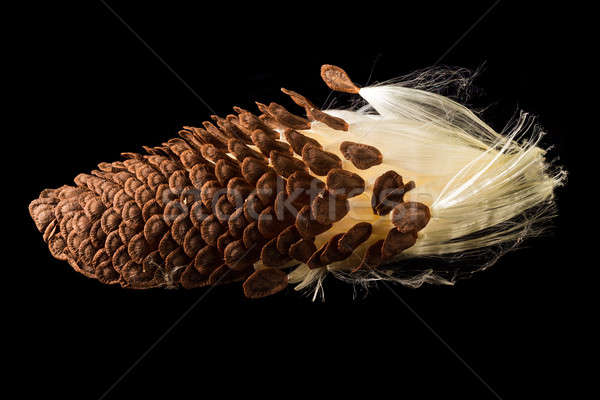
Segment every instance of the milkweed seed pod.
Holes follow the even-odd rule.
[[[525,113],[501,136],[461,104],[426,89],[439,89],[460,78],[450,72],[417,74],[413,79],[359,88],[341,68],[324,64],[320,75],[331,89],[361,97],[366,103],[361,109],[321,110],[299,92],[282,89],[306,116],[295,115],[282,105],[257,103],[258,114],[234,106],[235,115],[213,116],[200,127],[184,127],[176,137],[156,147],[143,147],[143,153],[123,153],[121,161],[99,163],[98,169],[74,177],[75,185],[45,190],[29,205],[29,212],[54,258],[68,262],[79,273],[102,282],[135,289],[175,287],[193,288],[241,281],[246,297],[257,298],[273,294],[294,283],[296,290],[310,289],[316,297],[327,274],[363,286],[379,280],[392,280],[414,288],[425,282],[447,284],[491,265],[506,248],[520,242],[525,236],[539,233],[541,224],[554,213],[553,190],[564,181],[566,173],[545,161],[545,150],[537,146],[543,133]]]

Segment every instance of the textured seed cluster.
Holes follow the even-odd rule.
[[[310,268],[321,268],[347,258],[372,235],[372,225],[367,222],[359,222],[346,231],[335,233],[318,249],[314,238],[329,230],[350,211],[350,198],[363,194],[367,185],[360,175],[343,169],[340,157],[326,150],[306,132],[315,120],[343,133],[350,127],[344,120],[325,114],[299,93],[282,89],[298,105],[304,108],[307,118],[295,115],[279,104],[257,104],[261,115],[234,106],[235,113],[225,117],[213,116],[200,127],[185,127],[178,136],[157,147],[144,147],[144,153],[122,153],[123,161],[99,164],[98,169],[75,177],[75,185],[45,190],[29,206],[30,213],[54,257],[68,262],[76,271],[105,283],[140,289],[163,286],[191,288],[242,281],[245,295],[253,299],[275,293],[287,287],[287,274],[282,269],[304,262]],[[415,243],[418,232],[430,219],[429,209],[421,203],[404,202],[403,195],[414,187],[414,182],[403,183],[402,177],[389,170],[376,180],[371,196],[373,212],[379,215],[391,214],[394,227],[385,238],[370,245],[356,270],[374,268]],[[339,152],[358,169],[366,169],[382,163],[382,153],[371,145],[344,141]],[[332,89],[355,93],[359,90],[339,67],[322,66],[322,77]]]

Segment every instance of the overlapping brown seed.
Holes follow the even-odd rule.
[[[404,250],[412,246],[416,243],[417,237],[417,233],[414,231],[410,231],[403,233],[393,227],[388,233],[383,244],[382,249],[382,260],[387,260],[397,256]]]
[[[201,236],[199,230],[193,227],[186,232],[183,244],[184,251],[189,258],[194,258],[197,252],[206,245]]]
[[[367,240],[370,236],[372,232],[372,225],[367,222],[361,222],[356,224],[352,227],[345,233],[341,237],[338,242],[338,248],[342,251],[347,253],[352,252],[361,244]]]
[[[285,178],[289,177],[293,173],[297,171],[305,171],[307,168],[303,161],[288,154],[282,153],[278,151],[271,151],[269,155],[272,164],[274,169],[277,173]]]
[[[199,189],[207,182],[211,180],[215,180],[217,178],[214,174],[214,168],[210,167],[209,165],[198,164],[193,167],[189,173],[189,178],[191,182],[194,187]]]
[[[224,253],[225,249],[231,242],[235,241],[235,238],[227,231],[217,238],[216,246],[218,250],[222,253]]]
[[[247,221],[252,222],[257,220],[260,213],[264,210],[265,206],[262,201],[258,198],[257,192],[252,192],[246,199],[242,208],[243,208],[244,217],[245,217]]]
[[[378,241],[370,245],[367,249],[360,264],[353,271],[374,269],[380,265],[382,260],[382,249],[384,240],[378,240]]]
[[[325,184],[320,180],[314,177],[305,171],[296,171],[289,176],[286,182],[286,192],[291,203],[300,208],[305,205],[309,205],[316,196],[325,188]]]
[[[292,150],[288,144],[284,142],[280,141],[274,139],[261,129],[258,129],[252,132],[251,136],[253,144],[256,145],[263,154],[268,157],[271,151],[279,151],[283,153],[287,153],[291,154]]]
[[[299,106],[309,110],[317,107],[304,96],[294,91],[283,88],[281,88],[281,91],[286,94]]]
[[[335,130],[348,131],[349,127],[348,123],[344,120],[342,118],[336,117],[319,110],[318,108],[311,108],[307,113],[315,120],[322,123]]]
[[[297,229],[295,225],[291,225],[286,228],[279,234],[277,238],[276,245],[278,251],[283,254],[288,254],[291,246],[295,243],[302,239],[302,238]]]
[[[217,181],[208,181],[202,186],[201,191],[201,196],[202,202],[208,209],[212,210],[216,203],[219,197],[226,195],[226,189],[220,185]]]
[[[309,143],[317,147],[322,148],[321,144],[316,140],[305,135],[295,130],[291,129],[285,129],[284,134],[285,138],[292,148],[295,153],[301,156],[302,154],[302,150],[305,145]]]
[[[268,108],[269,114],[274,118],[281,124],[287,127],[292,129],[301,130],[310,129],[310,122],[306,119],[293,114],[288,111],[282,106],[276,103],[271,102]]]
[[[235,210],[231,215],[228,220],[228,230],[233,237],[238,238],[242,238],[243,231],[248,224],[248,222],[244,215],[243,208],[241,207]]]
[[[277,237],[270,239],[262,248],[260,258],[263,265],[270,267],[279,267],[285,265],[290,259],[287,253],[282,253],[278,251],[277,246]]]
[[[322,224],[318,222],[312,217],[311,212],[311,206],[304,206],[298,213],[296,220],[295,225],[301,235],[305,238],[311,238],[317,236],[317,235],[326,231],[333,226],[330,224]]]
[[[248,256],[248,251],[244,245],[242,240],[235,240],[227,245],[224,251],[224,258],[225,262],[231,269],[241,271],[239,270],[244,270],[251,266],[253,262]]]
[[[244,295],[248,298],[260,298],[274,294],[281,291],[287,287],[288,279],[286,273],[278,269],[270,268],[258,270],[249,276],[243,284]]]
[[[197,270],[201,273],[205,275],[209,275],[212,271],[223,263],[223,259],[222,256],[216,247],[208,245],[206,245],[198,251],[195,257],[194,261],[194,265]]]
[[[186,233],[194,226],[189,219],[187,214],[181,214],[176,218],[171,226],[171,235],[173,239],[181,246],[183,245]]]
[[[218,237],[227,231],[227,230],[219,221],[215,215],[210,215],[202,222],[201,227],[201,235],[203,240],[208,244],[216,247]]]
[[[375,147],[370,145],[352,142],[350,141],[345,141],[340,144],[340,150],[345,159],[350,160],[355,167],[359,169],[364,170],[376,165],[382,164],[383,157],[380,151]]]
[[[399,232],[406,233],[412,231],[417,232],[424,228],[430,220],[431,216],[430,210],[425,204],[418,202],[404,202],[395,206],[392,213],[392,222],[397,228]]]
[[[307,239],[301,239],[290,246],[288,253],[292,258],[298,260],[302,262],[307,263],[310,258],[317,250],[313,240]]]
[[[258,152],[252,149],[242,141],[237,139],[230,139],[228,142],[228,149],[236,158],[239,162],[243,162],[247,157],[252,157],[261,160],[265,160],[264,156]]]
[[[188,289],[198,288],[203,287],[209,285],[208,276],[202,274],[190,263],[185,269],[180,278],[180,282],[183,288]]]
[[[229,161],[224,159],[220,159],[216,162],[214,170],[215,175],[219,183],[223,186],[227,186],[228,182],[232,179],[236,177],[241,177],[241,169],[233,160]]]
[[[258,197],[264,205],[272,204],[273,203],[278,192],[284,189],[285,183],[282,178],[273,171],[270,171],[263,174],[259,179],[256,184],[256,193]]]
[[[329,88],[336,91],[354,94],[358,94],[360,89],[360,88],[353,83],[347,74],[342,68],[332,65],[324,64],[321,68],[321,76],[323,80]]]
[[[330,152],[325,151],[315,145],[308,143],[302,148],[302,158],[314,174],[321,176],[325,176],[331,170],[335,168],[341,168],[341,159],[336,155]]]
[[[258,229],[258,223],[259,222],[255,221],[246,226],[243,232],[243,237],[242,235],[243,242],[246,248],[250,248],[254,246],[262,247],[266,239],[262,235]]]
[[[403,203],[405,193],[411,190],[415,187],[414,181],[411,181],[396,189],[391,190],[390,192],[385,195],[381,193],[382,199],[380,203],[376,208],[376,213],[380,215],[386,215],[399,203]]]
[[[164,235],[169,229],[168,225],[164,221],[161,215],[154,215],[145,222],[143,233],[146,239],[151,245],[156,245],[161,240]]]
[[[178,247],[178,245],[173,239],[171,236],[171,233],[169,229],[164,235],[159,244],[158,248],[160,256],[164,259],[165,258],[174,250]]]
[[[255,185],[259,178],[268,171],[272,170],[265,161],[257,158],[251,157],[246,157],[242,163],[241,172],[245,180],[250,184]]]
[[[283,220],[279,219],[275,213],[274,207],[270,206],[262,211],[258,217],[257,221],[258,223],[258,229],[262,236],[266,239],[270,239],[275,237],[289,225],[292,221]]]
[[[227,197],[222,196],[217,202],[214,208],[214,214],[217,218],[221,224],[227,224],[230,216],[235,210],[235,206],[228,201]]]
[[[262,130],[264,132],[269,135],[273,139],[277,139],[280,137],[279,133],[267,125],[256,116],[249,112],[244,112],[239,114],[239,123],[244,127],[251,133],[258,129]],[[264,105],[265,109],[268,108]]]
[[[327,243],[325,243],[317,250],[312,254],[306,262],[306,264],[310,269],[314,269],[321,268],[326,266],[326,264],[321,261],[321,256],[323,253],[327,245]]]
[[[391,206],[383,204],[383,201],[388,194],[397,189],[403,187],[403,181],[401,176],[391,169],[378,177],[375,181],[373,187],[373,191],[371,199],[371,204],[374,214],[384,215],[391,211]]]
[[[325,225],[341,220],[349,211],[349,202],[345,197],[336,195],[325,189],[314,198],[311,204],[311,212],[315,220],[319,223]]]
[[[321,262],[326,265],[339,261],[341,261],[347,258],[351,255],[351,252],[344,251],[344,249],[339,247],[339,240],[343,237],[344,233],[340,233],[331,237],[328,242],[320,256]]]
[[[338,196],[349,198],[357,196],[363,193],[365,188],[365,180],[359,175],[349,171],[337,168],[329,171],[326,180],[327,189]]]
[[[236,208],[238,208],[242,206],[246,198],[253,192],[254,188],[246,182],[243,178],[239,177],[233,177],[227,184],[227,189],[226,196],[229,202]]]

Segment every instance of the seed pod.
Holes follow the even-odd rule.
[[[282,153],[277,151],[271,151],[269,155],[274,168],[275,172],[282,176],[286,178],[296,171],[304,171],[307,169],[305,165],[301,160],[287,154]]]
[[[381,164],[383,158],[381,152],[373,146],[347,141],[345,141],[340,144],[340,150],[346,160],[350,160],[355,167],[359,169],[364,170],[376,165]]]
[[[341,169],[336,168],[329,171],[326,179],[327,185],[327,189],[339,196],[349,198],[357,196],[363,193],[365,188],[365,181],[357,174]]]
[[[302,158],[306,164],[307,164],[311,171],[317,175],[324,176],[332,169],[337,168],[341,168],[341,160],[339,157],[332,153],[324,151],[320,148],[309,143],[304,146],[302,150]]]
[[[289,128],[295,129],[299,130],[310,129],[310,122],[303,118],[295,115],[286,110],[283,106],[273,102],[269,104],[268,110],[271,116],[272,116],[281,124]]]
[[[311,238],[330,229],[333,226],[330,224],[322,224],[313,219],[311,215],[311,206],[304,206],[299,212],[296,218],[295,226],[300,234],[305,238]]]
[[[295,130],[291,129],[285,129],[284,135],[287,141],[291,146],[295,153],[301,156],[303,147],[308,143],[320,148],[322,147],[320,143],[316,140],[305,135]]]
[[[287,285],[288,281],[287,274],[282,271],[277,269],[268,268],[256,271],[251,275],[247,279],[244,283],[243,286],[244,293],[247,298],[259,298],[272,295],[284,289]]]
[[[392,222],[400,232],[405,233],[412,231],[417,232],[424,228],[430,220],[431,216],[429,208],[424,204],[417,202],[405,202],[397,205],[394,209],[392,215]]]

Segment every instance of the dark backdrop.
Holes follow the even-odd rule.
[[[556,153],[571,172],[569,185],[576,185],[572,127],[565,110],[571,107],[569,75],[576,71],[575,31],[565,25],[577,11],[554,6],[501,2],[490,11],[491,0],[471,5],[454,2],[377,2],[341,5],[293,3],[239,5],[228,2],[108,2],[115,12],[138,34],[139,39],[101,2],[91,1],[38,7],[27,18],[28,41],[21,47],[28,116],[18,137],[28,144],[31,170],[20,181],[23,197],[20,242],[27,244],[27,278],[22,326],[26,341],[19,369],[37,383],[21,387],[24,392],[40,389],[46,394],[98,399],[206,290],[131,291],[105,286],[84,277],[50,256],[25,209],[43,188],[69,183],[78,172],[91,170],[98,162],[116,160],[122,151],[138,151],[143,144],[155,145],[173,136],[182,125],[199,124],[211,114],[195,92],[220,115],[228,114],[234,105],[252,109],[254,100],[288,102],[279,87],[297,90],[316,101],[324,101],[329,92],[318,76],[321,63],[342,65],[358,84],[385,80],[434,64],[446,53],[441,63],[474,69],[487,63],[479,81],[478,104],[493,104],[483,116],[499,130],[519,107],[536,114],[548,132],[544,145],[556,144]],[[551,393],[572,387],[563,373],[570,366],[561,359],[573,352],[562,331],[573,319],[565,267],[576,268],[569,257],[576,209],[567,187],[558,191],[560,213],[549,236],[527,242],[523,248],[502,258],[493,268],[453,287],[394,288],[398,294],[469,366],[464,364],[397,298],[383,287],[362,298],[353,298],[352,287],[327,279],[325,303],[314,303],[291,290],[259,301],[245,299],[238,285],[217,288],[207,296],[106,396],[111,399],[187,395],[200,397],[209,389],[227,397],[240,388],[248,395],[307,396],[359,395],[381,397],[389,390],[395,398],[415,390],[426,395],[439,391],[453,397],[495,398],[473,371],[504,399]]]

